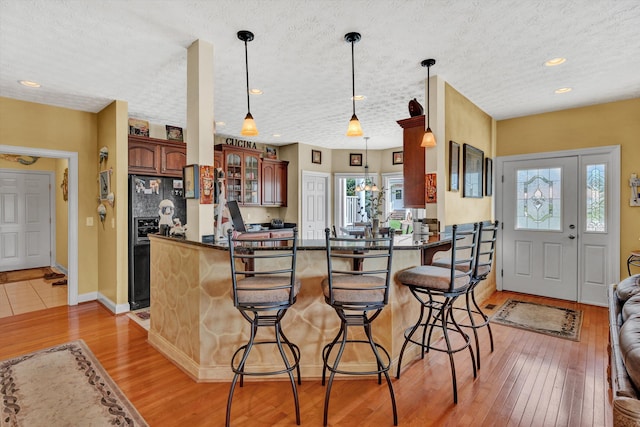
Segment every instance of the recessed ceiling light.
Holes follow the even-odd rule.
[[[39,83],[27,80],[19,80],[19,83],[24,86],[32,88],[38,88],[42,86]]]
[[[560,57],[556,57],[545,62],[544,65],[550,67],[559,65],[564,63],[565,61],[566,63],[566,58]]]
[[[568,87],[564,87],[562,88],[556,89],[555,92],[556,94],[560,94],[565,93],[572,91],[572,88]]]
[[[356,95],[352,97],[352,100],[358,101],[362,101],[362,100],[366,99],[366,96],[364,95]]]
[[[255,95],[259,95],[263,94],[263,91],[259,89],[253,88],[255,89],[250,89],[250,94]]]
[[[281,137],[281,134],[273,134],[273,137],[277,137],[275,138],[280,137]]]
[[[222,127],[226,125],[226,122],[222,121],[217,121],[216,120],[215,125],[218,126]]]

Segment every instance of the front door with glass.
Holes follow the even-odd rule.
[[[561,157],[536,160],[511,161],[504,164],[503,245],[503,289],[507,290],[575,301],[578,297],[578,229],[578,184],[577,179],[578,157]]]

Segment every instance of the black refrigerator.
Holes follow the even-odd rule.
[[[150,246],[148,234],[155,234],[159,232],[160,209],[159,205],[162,200],[170,200],[174,206],[173,218],[179,218],[183,226],[187,223],[186,212],[186,202],[183,196],[183,186],[182,179],[177,178],[135,175],[129,175],[129,302],[131,311],[150,306]]]

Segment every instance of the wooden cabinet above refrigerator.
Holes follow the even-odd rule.
[[[182,177],[182,169],[186,164],[186,144],[181,142],[177,142],[133,135],[129,135],[128,150],[128,172],[131,174],[140,174],[156,176]]]

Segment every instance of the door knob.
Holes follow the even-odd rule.
[[[576,236],[572,234],[571,234],[567,237],[572,240],[576,238]]]

